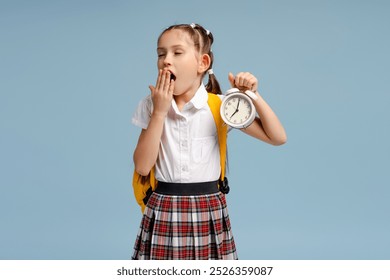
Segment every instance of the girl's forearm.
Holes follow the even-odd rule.
[[[160,143],[165,117],[166,115],[152,114],[149,124],[146,130],[142,130],[141,134],[138,141],[133,157],[136,172],[143,176],[147,176],[154,165],[155,165],[158,155]]]
[[[254,102],[255,107],[260,119],[262,128],[269,139],[271,144],[276,145],[280,145],[284,144],[287,140],[286,133],[281,123],[276,115],[269,105],[265,101],[257,91],[256,94],[259,97]]]

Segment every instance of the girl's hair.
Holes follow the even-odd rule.
[[[214,57],[211,47],[213,43],[214,39],[212,33],[208,30],[201,26],[202,25],[191,23],[193,24],[179,24],[173,25],[165,29],[159,36],[158,41],[159,41],[163,34],[168,31],[176,29],[182,30],[188,34],[194,43],[196,50],[202,54],[207,54],[211,57],[211,62],[208,70],[212,69]],[[209,92],[216,94],[222,94],[219,84],[213,72],[209,71],[211,72],[206,71],[203,76],[208,72],[209,74],[209,79],[205,89]]]

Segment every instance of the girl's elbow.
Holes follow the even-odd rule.
[[[150,172],[151,169],[150,169],[143,167],[135,166],[135,172],[142,176],[147,176]]]
[[[287,141],[287,137],[285,136],[281,137],[278,139],[274,139],[276,140],[272,141],[272,145],[276,146],[280,146],[285,144]]]
[[[147,176],[152,168],[152,166],[148,166],[148,165],[142,162],[137,162],[137,160],[134,160],[135,173],[136,172],[142,176]]]

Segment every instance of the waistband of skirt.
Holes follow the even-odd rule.
[[[168,195],[187,196],[192,195],[196,195],[213,194],[219,192],[218,185],[218,180],[214,181],[205,182],[191,183],[176,183],[158,182],[155,192],[161,194]]]

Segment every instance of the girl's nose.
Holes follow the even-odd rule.
[[[165,57],[164,62],[163,60],[164,66],[167,66],[171,65],[171,59],[169,54],[168,53]]]

